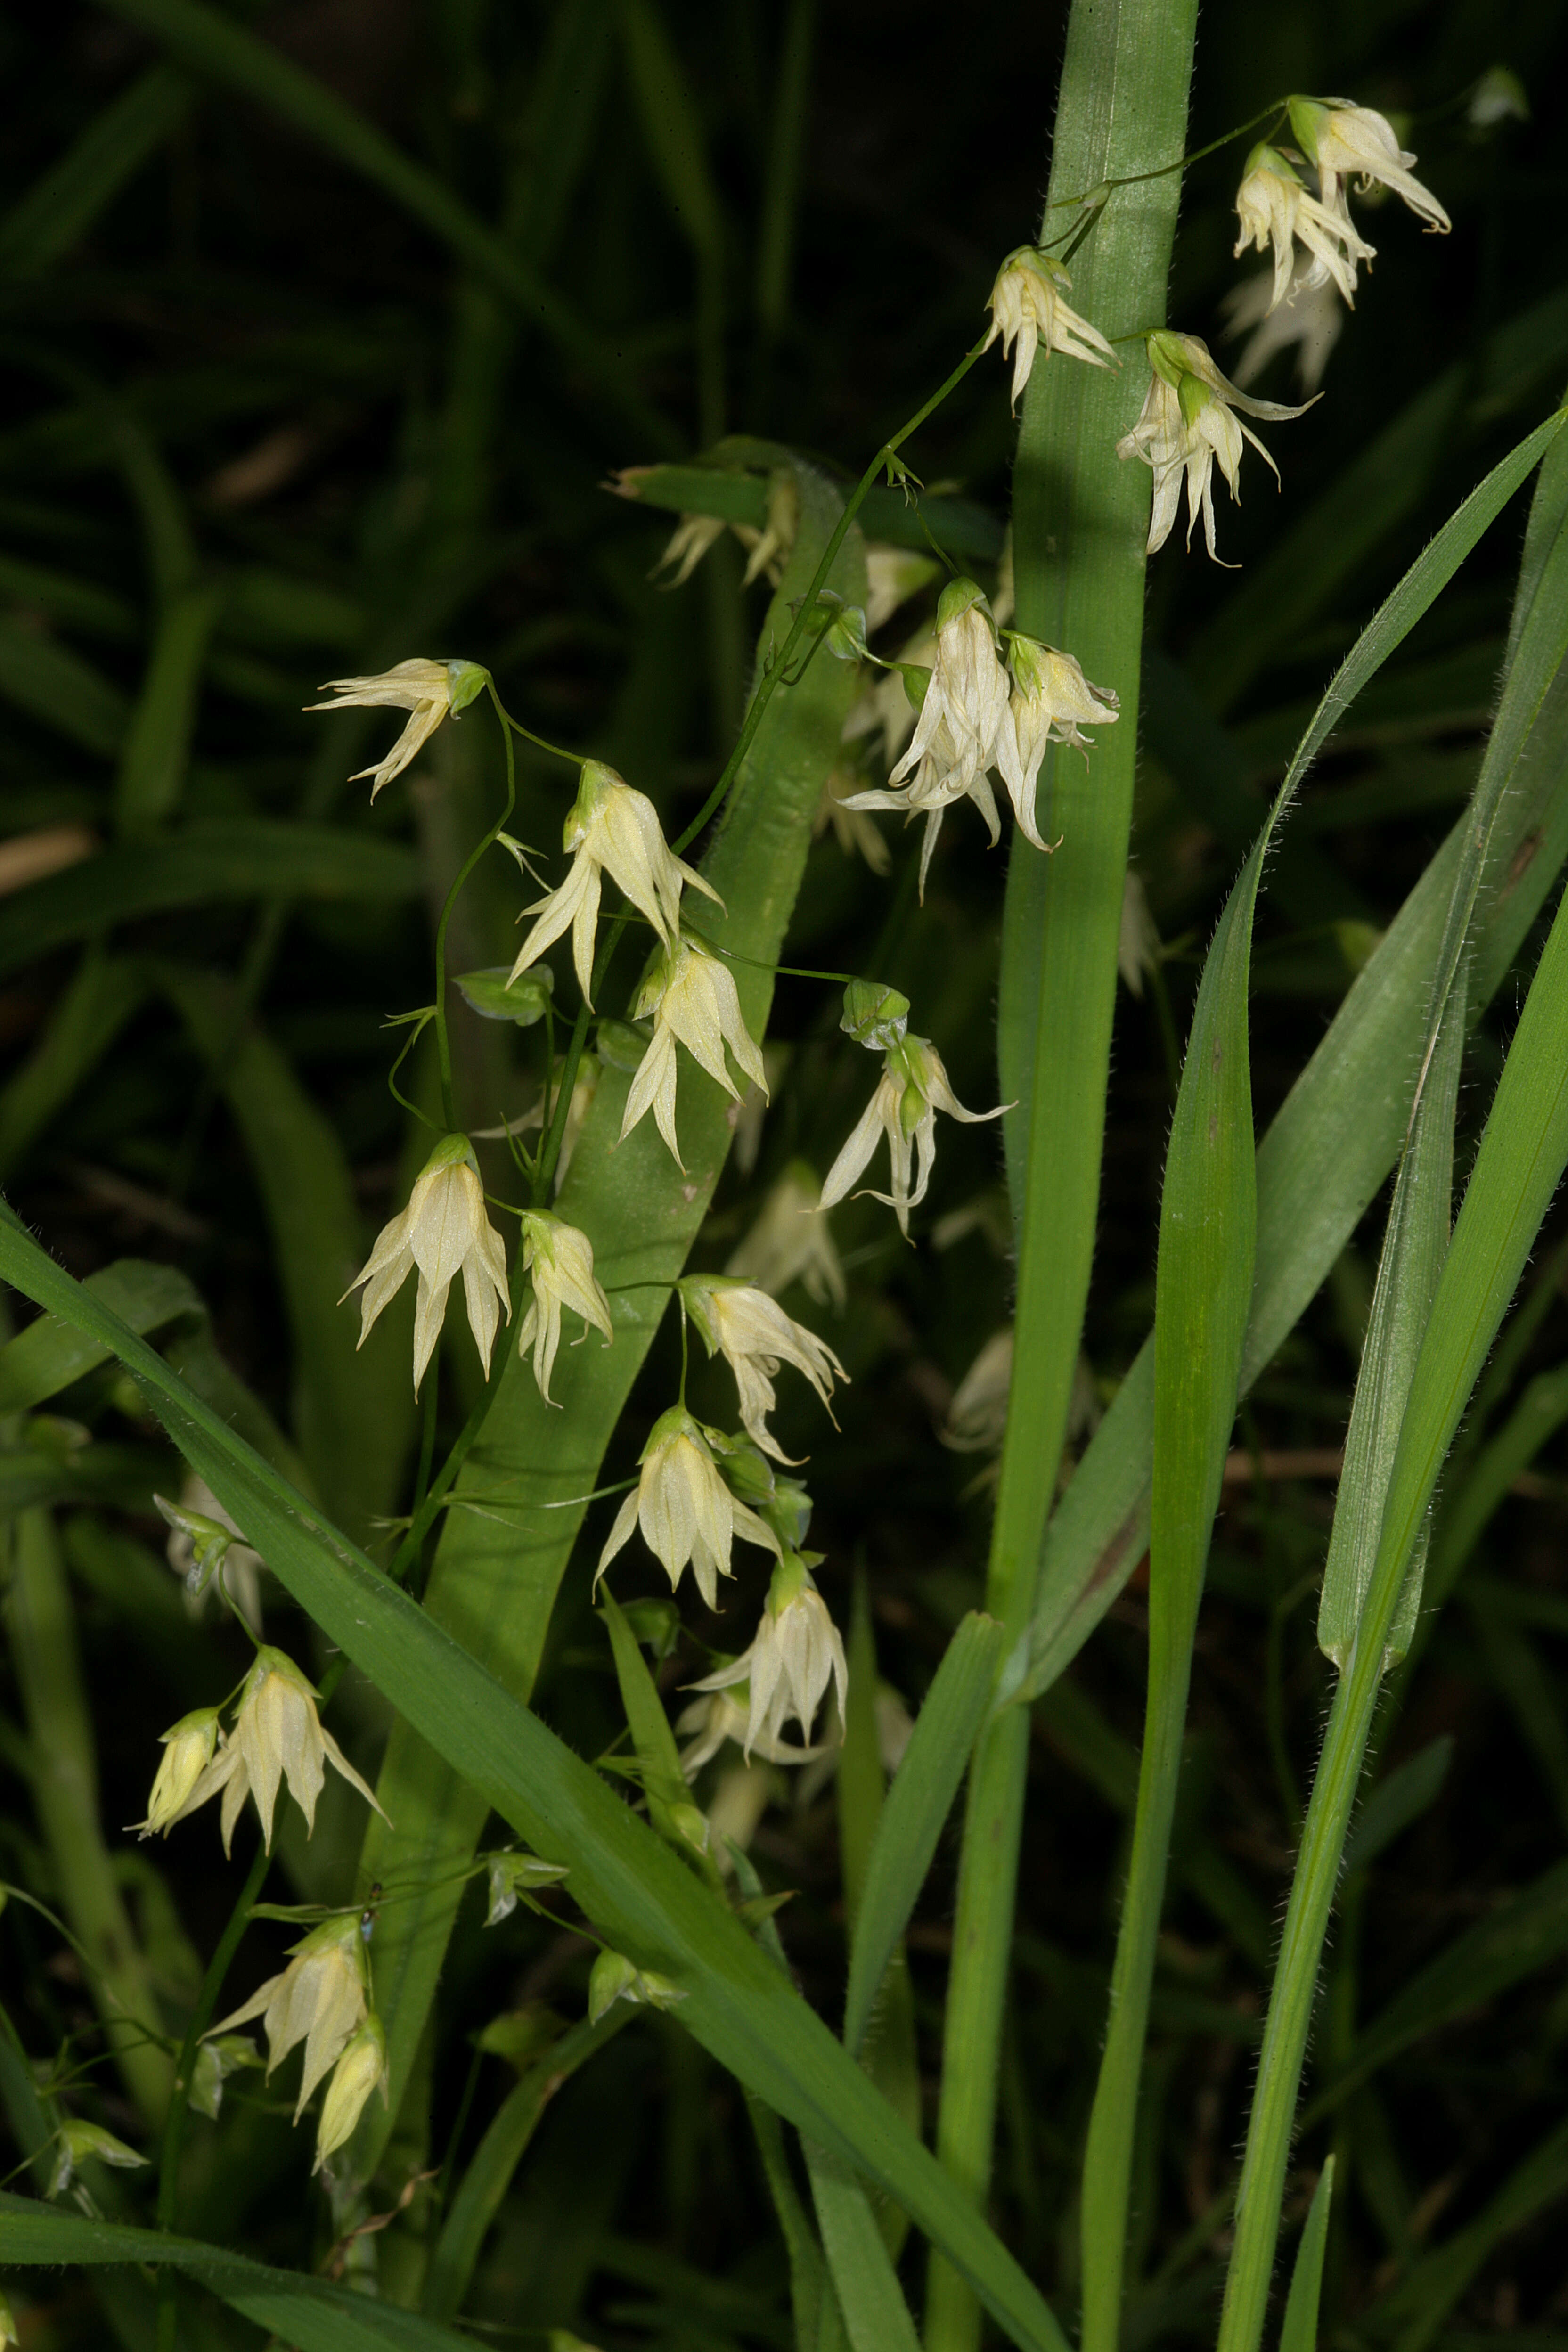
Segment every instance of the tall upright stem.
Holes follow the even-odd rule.
[[[1114,445],[1137,416],[1147,378],[1136,344],[1121,372],[1100,371],[1058,355],[1037,361],[1026,396],[1015,478],[1014,542],[1018,627],[1076,656],[1090,679],[1120,694],[1121,720],[1099,731],[1088,771],[1075,752],[1050,754],[1041,780],[1038,819],[1063,845],[1048,859],[1015,834],[1005,915],[998,1040],[1003,1097],[1017,1098],[1005,1134],[1018,1254],[1015,1369],[992,1550],[986,1606],[1019,1634],[1031,1615],[1045,1524],[1056,1492],[1093,1251],[1120,929],[1135,764],[1149,483],[1143,467],[1118,463]],[[981,2204],[987,2193],[1028,1743],[1027,1714],[1013,1708],[983,1735],[971,1775],[946,2022],[937,2152],[963,2194]],[[1196,0],[1073,0],[1055,134],[1050,194],[1059,199],[1182,153]],[[1173,173],[1115,191],[1073,262],[1071,304],[1111,337],[1161,321],[1181,178]],[[932,2257],[927,2330],[930,2352],[973,2352],[981,2318],[973,2293],[940,2258]],[[1046,236],[1068,226],[1047,205]]]

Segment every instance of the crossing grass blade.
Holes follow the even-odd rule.
[[[171,1373],[163,1360],[52,1263],[7,1208],[0,1213],[0,1275],[42,1307],[111,1346],[176,1444],[295,1599],[373,1682],[486,1811],[496,1809],[536,1852],[568,1867],[570,1892],[611,1946],[670,1977],[681,1989],[680,2021],[721,2064],[812,2140],[890,2196],[929,2236],[1023,2352],[1065,2352],[1065,2340],[1047,2305],[973,2208],[952,2197],[947,2177],[742,1925],[601,1780],[424,1610],[417,1607]]]
[[[0,2193],[0,2264],[9,2267],[80,2265],[174,2265],[258,2326],[302,2352],[455,2352],[471,2339],[430,2320],[309,2275],[273,2269],[222,2248],[151,2231],[64,2212],[37,2201]]]
[[[0,1182],[5,1182],[100,1061],[144,1002],[149,982],[134,962],[89,947],[58,1001],[37,1045],[0,1088]]]
[[[852,2352],[919,2352],[919,2340],[875,2213],[863,2187],[844,2162],[806,2140],[805,2152],[816,2212],[834,2290]]]
[[[1325,2162],[1315,2189],[1298,2248],[1279,2340],[1279,2352],[1316,2352],[1319,2308],[1335,2161],[1331,2155]]]
[[[36,278],[70,249],[190,111],[193,91],[188,79],[163,64],[150,68],[129,83],[0,220],[0,275],[15,279]]]

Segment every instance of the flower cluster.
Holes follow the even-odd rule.
[[[312,2093],[331,2070],[331,2075],[319,2121],[315,2170],[347,2141],[373,2092],[387,2097],[388,2069],[385,2032],[368,2005],[369,1975],[365,1944],[357,1915],[346,1914],[328,1918],[292,1947],[289,1966],[211,2030],[205,2046],[259,2016],[268,2040],[267,2078],[301,2041],[306,2045],[294,2118],[296,2124]]]

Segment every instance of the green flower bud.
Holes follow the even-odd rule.
[[[552,993],[554,975],[549,966],[541,964],[512,977],[509,966],[491,967],[455,976],[455,982],[466,1003],[483,1019],[510,1022],[521,1029],[534,1025],[542,1018]]]
[[[869,1049],[885,1052],[900,1044],[905,1034],[910,1006],[907,996],[886,984],[857,978],[845,987],[840,1030]]]
[[[454,718],[471,704],[490,683],[490,673],[480,665],[465,659],[447,659],[445,666],[450,680],[449,694],[449,711]]]

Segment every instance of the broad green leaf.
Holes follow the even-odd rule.
[[[1331,2155],[1324,2161],[1299,2242],[1279,2340],[1279,2352],[1316,2352],[1319,2308],[1335,2160]]]
[[[1005,1641],[1004,1629],[993,1620],[973,1613],[965,1617],[952,1638],[919,1713],[913,1733],[880,1810],[855,1920],[843,2037],[850,2053],[859,2055],[889,1961],[904,1933],[965,1770],[990,1699]]]
[[[29,1411],[70,1385],[112,1356],[110,1345],[87,1336],[78,1326],[45,1313],[0,1349],[0,1413]],[[159,1330],[179,1318],[205,1317],[205,1306],[188,1278],[176,1268],[132,1259],[117,1261],[87,1278],[84,1287],[139,1337]]]
[[[1457,881],[1476,852],[1476,828],[1467,814],[1439,850],[1355,983],[1258,1150],[1258,1264],[1240,1383],[1244,1393],[1271,1359],[1324,1278],[1396,1159],[1406,1134],[1430,1008],[1432,977],[1447,926]],[[1085,1642],[1146,1549],[1152,1437],[1153,1347],[1148,1342],[1130,1370],[1047,1528],[1028,1657],[1016,1654],[1004,1682],[1027,1697],[1048,1686]],[[1517,954],[1568,851],[1568,798],[1557,787],[1568,740],[1568,693],[1560,684],[1510,675],[1499,719],[1516,700],[1539,712],[1533,732],[1525,732],[1483,848],[1468,985],[1472,1013],[1484,1008]],[[1568,609],[1567,464],[1559,442],[1543,467],[1531,509],[1520,594],[1521,606]]]
[[[105,0],[114,12],[168,47],[172,55],[195,74],[235,89],[246,100],[267,107],[382,191],[504,295],[598,386],[601,395],[659,447],[669,438],[630,389],[624,355],[593,331],[517,250],[465,205],[442,178],[405,152],[354,109],[262,37],[195,0]]]
[[[169,1457],[142,1447],[96,1444],[59,1453],[35,1444],[0,1453],[0,1523],[44,1506],[92,1505],[145,1513],[153,1507],[153,1494],[170,1470]]]
[[[102,1059],[123,1027],[141,1008],[148,982],[136,965],[89,946],[70,982],[57,1001],[37,1046],[0,1089],[0,1181],[5,1181]]]
[[[120,845],[28,886],[0,905],[0,974],[6,974],[64,944],[100,933],[112,924],[201,907],[214,900],[242,902],[281,894],[305,898],[394,903],[417,896],[419,878],[416,858],[402,846],[347,829],[264,819],[224,819],[194,823],[161,841]],[[5,684],[0,646],[0,688]]]
[[[238,1005],[226,981],[169,966],[159,976],[221,1087],[244,1138],[270,1227],[293,1347],[293,1428],[315,1488],[342,1523],[359,1535],[394,1507],[415,1421],[406,1302],[383,1318],[360,1349],[358,1305],[343,1301],[368,1253],[346,1157],[331,1123],[305,1093],[286,1057]]]
[[[147,69],[126,86],[0,221],[0,273],[14,278],[36,278],[66,254],[189,111],[193,92],[186,78],[162,65]]]
[[[455,2352],[471,2339],[423,2317],[310,2276],[268,2267],[226,2249],[140,2228],[89,2219],[36,2200],[0,2194],[0,2266],[81,2264],[174,2265],[254,2323],[302,2352]]]
[[[1568,905],[1560,905],[1510,1045],[1436,1291],[1412,1387],[1390,1485],[1376,1559],[1350,1656],[1334,1701],[1306,1823],[1267,2025],[1237,2209],[1238,2219],[1221,2329],[1221,2352],[1255,2352],[1262,2324],[1299,2084],[1323,1942],[1388,1639],[1407,1565],[1443,1462],[1568,1159]]]
[[[843,2161],[807,2140],[804,2147],[816,2218],[839,2310],[853,2352],[918,2352],[919,2340],[875,2214],[864,2188]]]
[[[140,696],[124,738],[115,798],[116,824],[121,834],[129,838],[156,831],[176,806],[183,790],[208,644],[219,608],[219,593],[212,583],[194,583],[173,595],[160,617]]]
[[[433,1618],[413,1601],[174,1377],[164,1362],[48,1259],[8,1209],[0,1208],[0,1277],[113,1348],[185,1456],[321,1632],[359,1666],[474,1797],[481,1818],[493,1806],[535,1852],[567,1867],[569,1891],[608,1943],[681,1987],[680,2023],[779,2115],[883,2189],[927,2232],[1024,2352],[1063,2352],[1063,2338],[1047,2305],[972,2206],[952,2197],[946,2176],[737,1919],[604,1782]]]
[[[617,1143],[628,1077],[605,1069],[556,1206],[560,1215],[594,1237],[597,1272],[610,1297],[616,1340],[562,1349],[552,1381],[558,1410],[544,1407],[528,1362],[504,1339],[490,1412],[448,1510],[426,1592],[426,1609],[521,1699],[531,1692],[552,1607],[613,1433],[710,1199],[731,1138],[728,1097],[687,1061],[679,1070],[678,1122],[688,1173],[682,1177],[647,1120]],[[816,661],[798,687],[781,688],[771,702],[703,869],[729,911],[711,910],[710,935],[759,961],[733,966],[742,1013],[753,1035],[763,1034],[772,990],[764,964],[778,954],[796,896],[822,782],[832,766],[854,683],[847,664]],[[430,1892],[388,1917],[378,1943],[378,2003],[389,2037],[394,2115],[434,1993],[457,1902],[450,1881],[470,1856],[483,1826],[483,1801],[460,1788],[404,1726],[394,1726],[377,1790],[396,1833],[370,1823],[360,1880],[423,1884]],[[764,622],[762,646],[781,641],[842,508],[837,493],[813,468],[797,467],[801,510],[795,550]],[[830,584],[851,602],[865,594],[858,533],[847,542]],[[389,2119],[375,2112],[361,2121],[355,2161],[368,2174]],[[634,978],[627,952],[613,983],[616,992]]]
[[[559,2086],[628,2022],[635,2012],[625,2003],[618,2003],[596,2024],[580,2022],[551,2045],[543,2057],[527,2070],[506,2097],[466,2165],[446,2210],[426,2282],[422,2306],[428,2318],[444,2321],[459,2313],[489,2231],[542,2116]]]

